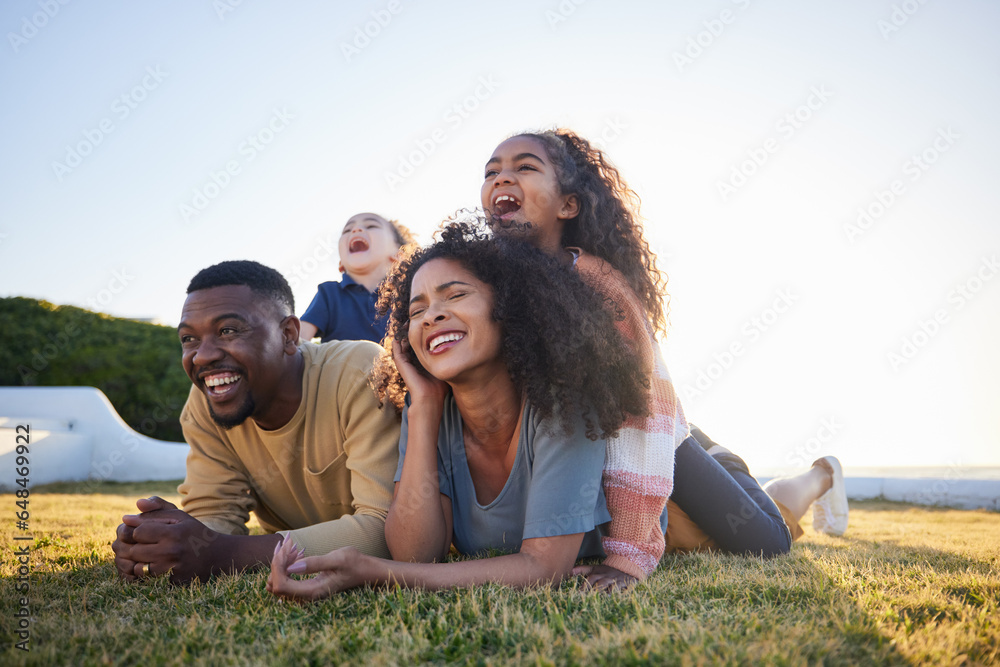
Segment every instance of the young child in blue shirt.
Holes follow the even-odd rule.
[[[401,247],[415,241],[408,229],[396,221],[390,221],[374,213],[366,212],[353,215],[344,226],[338,245],[340,259],[339,270],[344,274],[341,281],[330,281],[319,284],[317,293],[301,318],[301,338],[308,341],[319,335],[323,343],[332,340],[369,340],[380,343],[386,332],[386,317],[376,321],[377,289],[395,261]]]

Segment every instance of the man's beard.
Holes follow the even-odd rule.
[[[221,416],[215,413],[210,402],[208,404],[210,415],[215,423],[226,430],[241,425],[245,420],[253,415],[256,409],[255,403],[252,396],[248,393],[244,401],[232,416]]]

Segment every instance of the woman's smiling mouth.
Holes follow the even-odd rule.
[[[443,345],[461,340],[465,337],[465,333],[455,332],[445,332],[431,337],[426,344],[429,352],[434,353],[440,349]],[[445,350],[439,350],[443,352]]]

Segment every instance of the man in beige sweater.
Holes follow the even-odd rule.
[[[285,530],[312,556],[344,546],[353,546],[370,555],[389,557],[384,538],[384,521],[391,498],[398,453],[399,422],[392,408],[380,409],[366,378],[380,347],[369,341],[336,341],[321,345],[299,342],[299,324],[288,282],[277,272],[253,261],[223,262],[200,272],[190,283],[179,327],[183,366],[194,384],[180,418],[189,447],[186,478],[179,488],[183,510],[157,497],[136,501],[141,514],[124,516],[113,545],[117,570],[125,580],[169,574],[175,584],[267,565]],[[268,535],[249,536],[246,524],[252,510]]]

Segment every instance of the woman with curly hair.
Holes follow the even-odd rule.
[[[395,493],[386,521],[386,538],[394,561],[376,559],[349,548],[303,559],[289,540],[275,553],[267,590],[286,597],[313,599],[359,585],[389,583],[432,589],[496,582],[517,587],[560,581],[570,574],[577,558],[602,555],[598,527],[610,520],[600,484],[605,455],[605,437],[619,432],[626,414],[644,414],[649,390],[641,363],[617,333],[611,312],[574,272],[526,243],[490,236],[483,226],[453,222],[441,232],[439,242],[400,260],[381,291],[379,310],[390,315],[385,345],[393,350],[373,370],[373,384],[381,399],[404,410]],[[474,560],[440,563],[453,543],[460,553],[481,555],[496,550],[512,553]],[[289,573],[317,573],[316,577],[296,581]]]
[[[775,483],[764,494],[742,460],[688,424],[657,345],[656,335],[666,334],[665,279],[641,230],[637,197],[602,152],[571,131],[557,130],[515,135],[499,144],[486,164],[481,200],[497,234],[522,238],[576,271],[589,285],[623,314],[615,324],[639,355],[652,386],[645,416],[631,414],[618,434],[608,438],[603,484],[612,521],[602,543],[608,556],[601,566],[578,568],[594,586],[619,588],[646,577],[656,568],[665,548],[674,551],[713,547],[733,552],[773,555],[789,551],[792,537],[802,534],[798,522],[813,501],[822,519],[813,526],[838,535],[846,529],[847,505],[839,464],[833,456],[818,460],[807,473]]]

